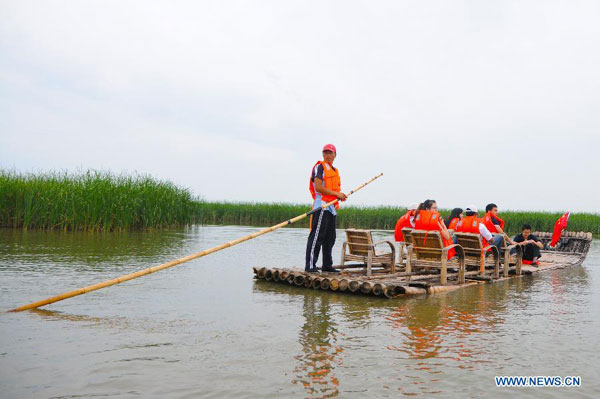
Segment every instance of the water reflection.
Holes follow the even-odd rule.
[[[56,267],[66,264],[70,264],[82,270],[96,270],[100,265],[102,270],[106,270],[106,262],[113,264],[123,264],[130,262],[133,258],[151,261],[152,259],[180,253],[190,242],[189,241],[197,232],[195,227],[161,231],[104,233],[92,232],[70,232],[14,229],[0,229],[0,270],[38,270],[42,267],[49,265]]]
[[[383,349],[398,355],[393,363],[397,371],[383,385],[392,387],[394,379],[399,381],[396,389],[406,396],[423,395],[430,396],[444,391],[434,388],[451,373],[451,369],[472,371],[482,367],[483,363],[493,364],[497,355],[494,340],[499,336],[509,307],[514,301],[516,292],[523,290],[523,282],[518,281],[493,284],[482,284],[446,294],[388,300],[378,298],[309,290],[285,285],[256,281],[254,285],[254,291],[279,295],[287,295],[302,300],[303,306],[302,314],[304,322],[299,333],[299,341],[302,347],[302,353],[295,357],[297,364],[294,370],[296,376],[292,383],[304,385],[307,396],[316,398],[337,396],[354,384],[350,381],[340,381],[344,375],[344,356],[352,357],[353,351],[379,351]],[[376,336],[356,338],[357,331],[378,329]]]
[[[403,352],[410,358],[415,359],[444,358],[460,362],[464,362],[480,353],[481,348],[472,344],[476,335],[496,331],[504,320],[503,315],[506,307],[507,285],[501,284],[496,287],[489,285],[480,285],[464,289],[453,293],[414,299],[401,302],[386,318],[390,322],[393,329],[398,329],[405,339],[401,341],[396,345],[390,345],[387,349]],[[468,368],[473,366],[460,365]]]
[[[49,321],[76,323],[85,327],[94,328],[110,331],[114,329],[117,329],[129,332],[132,331],[138,331],[156,333],[170,333],[195,326],[197,323],[191,320],[179,319],[169,319],[169,323],[166,324],[156,317],[137,317],[139,318],[120,316],[91,316],[83,314],[75,314],[39,308],[27,310],[26,313],[32,314]]]
[[[397,350],[405,353],[410,357],[420,359],[424,359],[437,356],[441,347],[442,341],[441,337],[438,331],[438,326],[446,316],[447,307],[433,305],[433,301],[407,301],[400,304],[386,319],[390,321],[392,328],[400,329],[404,331],[405,327],[409,330],[401,334],[407,339],[402,341],[399,346],[393,345],[388,346],[388,350]]]
[[[49,310],[41,308],[36,309],[31,309],[26,312],[30,313],[50,321],[64,321],[82,323],[88,326],[105,326],[111,328],[122,328],[129,329],[133,326],[129,318],[123,317],[92,317],[87,315],[73,314]]]
[[[550,375],[581,374],[586,384],[579,392],[590,393],[599,388],[593,373],[597,368],[598,340],[592,339],[600,327],[598,316],[600,246],[595,242],[585,265],[493,284],[484,284],[444,294],[391,300],[315,290],[262,281],[250,282],[253,265],[291,265],[301,259],[306,231],[283,230],[203,259],[198,263],[87,296],[55,306],[60,312],[45,310],[0,316],[0,383],[5,397],[51,397],[75,392],[81,396],[99,396],[115,392],[125,396],[134,391],[143,397],[166,397],[165,387],[179,387],[169,396],[208,397],[335,397],[339,396],[398,397],[479,397],[483,391],[491,398],[506,394],[493,389],[493,376],[505,373]],[[0,307],[22,304],[62,288],[116,276],[115,267],[133,270],[210,247],[257,229],[204,227],[195,231],[175,230],[137,234],[103,234],[0,231]]]
[[[302,314],[305,321],[300,330],[299,341],[302,346],[302,353],[294,358],[299,362],[294,371],[297,377],[291,382],[295,384],[300,384],[304,387],[309,398],[327,398],[339,396],[339,380],[336,374],[336,367],[341,365],[343,348],[338,343],[338,334],[337,325],[332,321],[329,300],[328,296],[305,295]]]

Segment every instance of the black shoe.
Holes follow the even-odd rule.
[[[305,272],[310,273],[319,273],[319,271],[316,267],[314,268],[305,269]]]
[[[340,273],[340,271],[336,269],[329,267],[331,268],[322,268],[322,272],[329,273]]]

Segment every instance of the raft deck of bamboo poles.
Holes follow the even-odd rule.
[[[376,273],[367,277],[362,270],[352,271],[346,269],[339,273],[310,273],[298,268],[277,268],[257,267],[253,268],[256,278],[264,281],[295,286],[301,289],[308,289],[330,291],[361,295],[373,295],[386,298],[393,298],[411,295],[423,295],[449,291],[469,286],[490,282],[495,282],[520,277],[515,274],[513,268],[511,275],[494,279],[483,279],[478,277],[476,272],[466,272],[467,280],[464,284],[459,284],[456,279],[450,274],[446,285],[439,285],[439,275],[430,272],[420,271],[408,273],[402,271],[404,265],[397,265],[397,273]],[[584,261],[592,241],[592,233],[570,232],[564,235],[561,245],[554,249],[542,250],[541,266],[522,265],[521,270],[522,275],[529,275],[554,269],[580,265]],[[551,237],[551,233],[534,232],[545,244]]]
[[[330,291],[346,292],[352,294],[373,295],[392,298],[404,295],[417,295],[452,290],[471,283],[460,285],[453,281],[449,280],[446,286],[437,286],[426,280],[437,277],[433,275],[414,275],[411,280],[407,280],[406,273],[382,274],[375,274],[369,277],[356,272],[328,273],[310,273],[294,268],[259,268],[255,267],[254,272],[257,279],[296,286],[301,288]]]

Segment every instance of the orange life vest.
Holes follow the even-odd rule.
[[[475,215],[464,217],[457,225],[456,232],[472,233],[477,234],[481,236],[483,246],[491,245],[481,234],[479,230],[479,225],[484,222]],[[480,262],[481,262],[480,266],[482,273],[485,267],[485,259],[483,250],[482,248]],[[488,251],[492,250],[490,248]]]
[[[494,215],[490,212],[487,212],[483,219],[482,218],[482,223],[486,226],[491,233],[498,233],[494,224],[492,221],[492,216],[500,222],[500,226],[504,232],[505,227],[505,223],[498,215]]]
[[[481,220],[475,215],[471,216],[467,216],[458,222],[456,228],[456,232],[473,233],[480,234],[479,227]]]
[[[407,242],[402,232],[402,228],[413,228],[412,223],[411,225],[410,218],[414,216],[415,210],[411,210],[407,212],[401,217],[400,217],[396,224],[394,233],[395,241],[402,241]]]
[[[418,214],[414,220],[415,225],[415,229],[420,230],[425,230],[429,231],[433,230],[437,231],[441,231],[441,228],[439,224],[441,220],[441,216],[439,212],[435,212],[426,210],[420,210]]]
[[[456,231],[458,232],[471,233],[477,234],[481,235],[479,228],[479,224],[483,223],[485,225],[482,220],[475,215],[471,216],[468,216],[464,218],[458,223]],[[488,241],[482,236],[482,242],[484,246],[493,244]],[[495,232],[495,228],[493,231]],[[491,249],[487,250],[490,251]]]
[[[416,230],[437,231],[441,232],[441,228],[440,223],[443,223],[440,213],[426,210],[420,210],[414,220]],[[442,235],[442,239],[444,247],[454,244],[452,239],[445,239]],[[451,259],[455,254],[455,250],[451,249],[448,254],[448,259]]]
[[[458,223],[461,219],[457,217],[451,220],[449,224],[448,229],[456,230],[456,227]]]
[[[339,170],[335,168],[331,165],[324,161],[319,161],[313,166],[313,170],[320,163],[323,167],[323,179],[324,187],[330,190],[341,192],[341,182],[339,172]],[[317,194],[314,188],[312,177],[312,170],[311,173],[311,177],[309,180],[309,190],[312,196],[313,200],[315,200]],[[320,195],[323,202],[323,205],[338,198],[332,195],[325,195],[318,193]],[[339,201],[335,203],[335,209],[339,209]]]

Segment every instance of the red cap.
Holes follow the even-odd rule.
[[[336,147],[332,144],[327,144],[323,147],[322,151],[324,151],[328,150],[333,152],[337,154]]]

